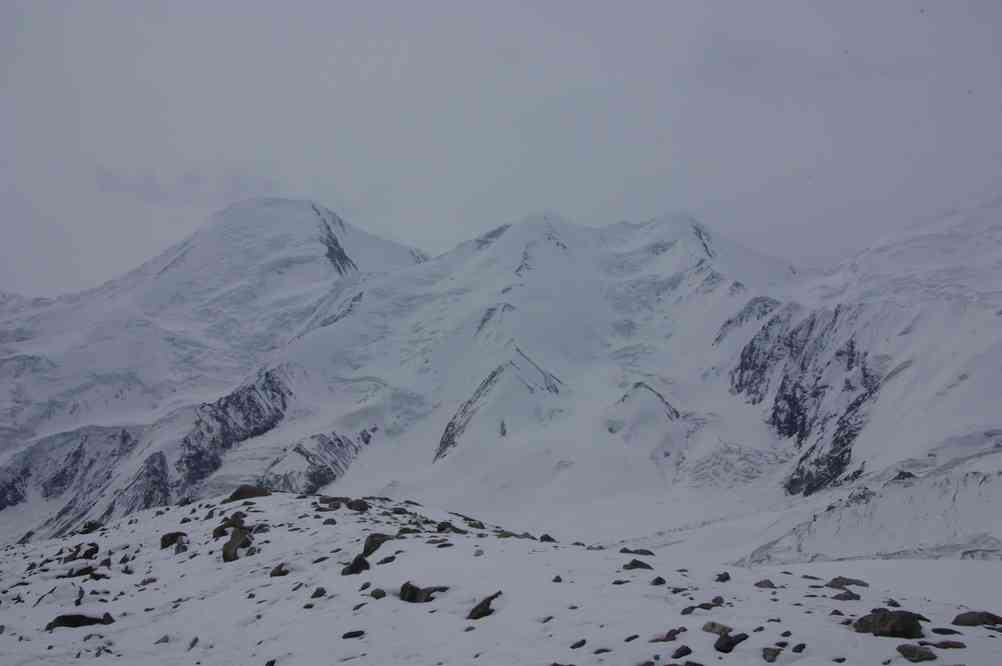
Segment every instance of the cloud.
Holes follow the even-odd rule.
[[[588,224],[652,217],[676,209],[690,209],[715,229],[761,251],[819,262],[851,252],[909,221],[989,190],[1001,180],[1002,5],[995,0],[947,3],[802,0],[634,2],[626,8],[603,2],[493,3],[301,3],[295,11],[267,2],[220,0],[209,3],[0,3],[0,254],[0,288],[40,293],[89,287],[135,265],[196,229],[210,213],[236,199],[263,194],[316,198],[371,232],[437,252],[532,210],[552,209]]]
[[[95,173],[96,186],[101,193],[124,195],[151,206],[220,206],[249,197],[273,195],[282,191],[282,186],[277,178],[235,167],[211,172],[204,169],[188,168],[180,172],[165,174],[154,168],[111,169],[105,166],[97,166]]]

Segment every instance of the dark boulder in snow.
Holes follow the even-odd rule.
[[[363,571],[370,569],[370,565],[364,556],[360,554],[355,557],[352,562],[343,568],[341,572],[342,575],[355,575],[360,573]]]
[[[399,595],[401,600],[412,603],[426,603],[434,600],[434,594],[447,591],[449,588],[446,586],[436,586],[424,588],[419,587],[409,581],[404,583],[401,587]]]
[[[184,532],[177,531],[179,532],[171,532],[161,535],[160,548],[165,549],[175,545],[184,540],[188,535]]]
[[[223,503],[238,501],[259,497],[269,496],[272,493],[267,489],[256,486],[243,484],[239,486],[230,496],[223,500]]]
[[[919,638],[924,637],[919,619],[925,619],[921,615],[907,611],[899,610],[891,611],[882,609],[875,609],[869,614],[857,619],[853,625],[854,630],[858,633],[868,633],[878,636],[905,638]]]
[[[97,617],[80,614],[68,614],[60,615],[55,618],[46,625],[46,631],[50,631],[55,628],[63,627],[70,628],[75,628],[94,625],[106,625],[114,623],[114,620],[109,613],[104,613],[101,617]]]
[[[491,615],[494,611],[491,607],[491,602],[503,594],[500,590],[495,593],[485,598],[479,602],[472,608],[467,617],[467,619],[472,620],[480,619]]]
[[[1002,617],[993,613],[985,611],[968,611],[957,615],[951,624],[958,626],[1002,625]]]

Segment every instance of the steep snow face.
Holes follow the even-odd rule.
[[[0,312],[0,453],[35,435],[92,423],[146,422],[194,400],[207,400],[229,389],[283,343],[340,281],[357,280],[368,273],[396,270],[424,260],[417,251],[372,236],[345,223],[336,214],[312,202],[270,199],[242,202],[215,215],[201,231],[132,272],[99,288],[53,300],[4,297]]]

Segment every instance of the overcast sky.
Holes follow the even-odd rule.
[[[272,2],[1,1],[0,9],[0,290],[44,295],[94,285],[145,260],[196,229],[210,212],[238,199],[265,194],[314,198],[374,233],[438,252],[503,222],[546,209],[587,224],[646,219],[679,208],[693,212],[711,227],[757,249],[808,263],[838,257],[916,219],[1002,190],[1002,1],[925,0],[577,2]]]

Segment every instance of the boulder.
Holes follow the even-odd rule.
[[[394,538],[390,535],[379,533],[372,533],[367,536],[363,546],[362,556],[367,557],[371,555],[384,543]]]
[[[175,545],[180,541],[186,539],[187,535],[185,532],[170,532],[162,535],[160,541],[160,549],[165,549]]]
[[[738,634],[725,634],[718,637],[714,644],[714,648],[719,652],[727,654],[731,652],[735,647],[748,638],[747,633],[740,633]]]
[[[403,584],[400,589],[399,596],[402,601],[413,603],[426,603],[434,600],[434,594],[448,590],[448,586],[436,586],[424,588],[415,585],[408,581]]]
[[[370,569],[370,565],[363,555],[359,554],[353,559],[351,563],[343,568],[341,572],[342,575],[355,575],[360,573],[363,571]]]
[[[924,637],[920,623],[921,615],[907,611],[898,610],[890,611],[886,609],[874,609],[871,613],[860,618],[853,624],[854,630],[859,633],[868,633],[879,636],[914,639]]]
[[[908,661],[914,663],[936,660],[936,655],[930,648],[912,644],[902,644],[897,647],[897,651]]]
[[[114,623],[114,620],[109,613],[104,613],[101,617],[79,614],[66,614],[60,615],[55,618],[46,625],[46,631],[50,631],[55,628],[63,627],[70,628],[75,628],[94,625],[106,625]]]
[[[654,568],[651,565],[647,563],[637,559],[633,559],[622,567],[626,570],[645,569],[650,570]]]
[[[223,562],[231,562],[239,559],[238,549],[247,547],[251,545],[251,538],[248,532],[240,527],[234,527],[229,539],[224,545],[222,549]]]
[[[951,623],[958,626],[1002,625],[1002,617],[993,613],[985,611],[969,611],[958,614]]]
[[[270,491],[264,488],[252,485],[244,484],[235,489],[226,499],[221,501],[225,503],[272,495]]]
[[[500,590],[495,593],[485,598],[476,604],[471,610],[467,616],[467,619],[472,620],[480,619],[490,615],[494,612],[491,606],[491,602],[503,594]]]

